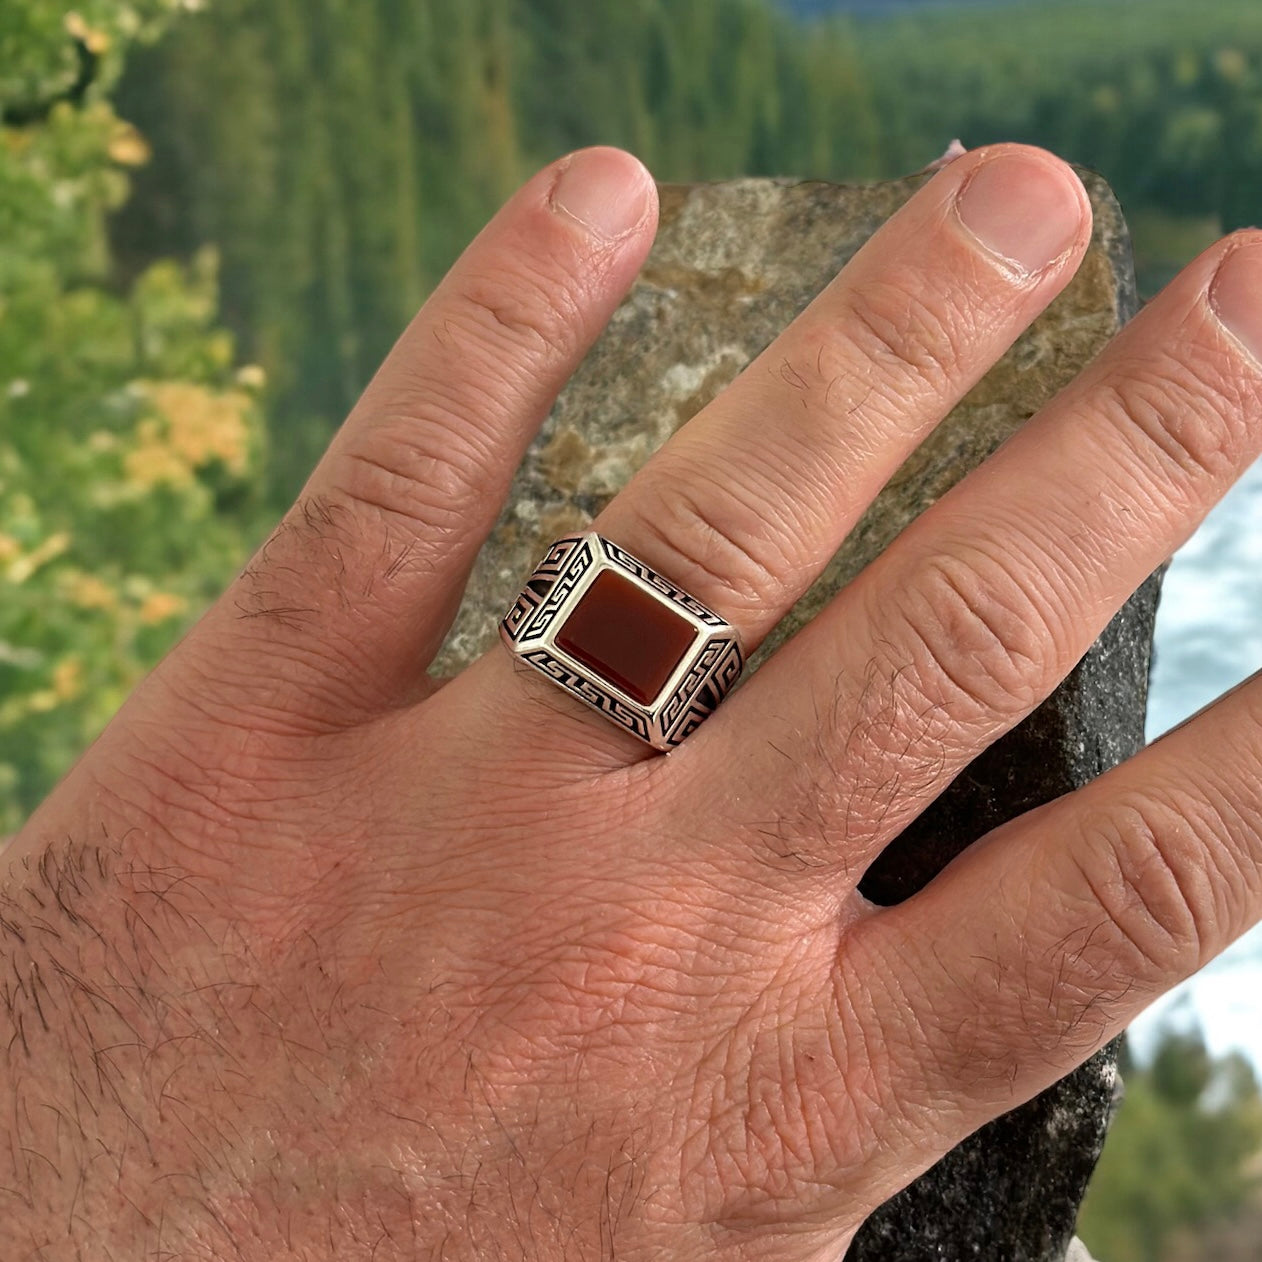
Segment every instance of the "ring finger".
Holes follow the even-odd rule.
[[[747,651],[756,645],[817,576],[875,494],[906,457],[1067,283],[1090,237],[1090,207],[1083,187],[1066,164],[1041,149],[1003,144],[967,155],[940,172],[874,235],[819,298],[716,399],[655,456],[598,518],[594,527],[733,622]],[[641,748],[629,737],[565,699],[559,700],[584,722],[575,756],[589,763],[624,762]],[[522,687],[552,700],[551,686],[529,672],[519,672]],[[497,652],[479,670],[505,672],[510,660]]]

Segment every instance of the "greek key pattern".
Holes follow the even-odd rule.
[[[709,609],[629,553],[593,532],[564,537],[554,542],[501,622],[501,635],[513,653],[577,699],[658,750],[674,748],[716,708],[742,672],[743,660],[734,628]],[[588,669],[556,646],[556,638],[590,582],[604,569],[623,573],[695,626],[698,638],[678,672],[683,676],[669,694],[646,707],[638,704],[595,670]]]
[[[610,561],[627,572],[641,579],[699,621],[709,626],[721,628],[727,625],[723,619],[652,569],[608,540],[598,536],[600,547]]]
[[[506,634],[513,643],[543,635],[564,607],[575,586],[594,562],[590,541],[582,535],[558,539],[540,563],[501,623]]]
[[[663,705],[658,720],[666,745],[677,745],[711,714],[739,677],[743,666],[742,655],[735,639],[718,639],[708,643],[674,693]]]
[[[644,741],[651,743],[648,719],[643,712],[629,707],[618,697],[602,688],[595,680],[576,672],[546,649],[536,649],[522,654],[522,660],[530,663],[581,701],[599,711],[612,721],[622,726]]]

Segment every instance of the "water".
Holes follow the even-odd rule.
[[[1214,698],[1262,668],[1262,465],[1260,461],[1219,505],[1188,544],[1176,555],[1167,576],[1156,628],[1156,652],[1147,731],[1151,740],[1210,703]],[[1220,1054],[1232,1049],[1245,1052],[1262,1074],[1262,927],[1248,934],[1204,970],[1150,1008],[1132,1028],[1135,1047],[1142,1056],[1163,1021],[1200,1024],[1211,1051]]]
[[[1169,729],[1262,666],[1262,465],[1260,461],[1218,506],[1187,545],[1176,555],[1165,581],[1156,634],[1156,653],[1148,727],[1150,740]]]

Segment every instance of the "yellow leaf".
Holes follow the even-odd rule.
[[[187,607],[187,601],[181,596],[171,593],[155,592],[148,596],[141,605],[139,616],[141,623],[145,625],[156,625],[184,612]]]
[[[64,17],[64,27],[71,37],[82,42],[89,51],[98,55],[105,53],[110,45],[110,37],[106,32],[91,27],[77,11],[71,11]]]
[[[29,553],[19,556],[10,562],[4,575],[11,584],[18,585],[24,583],[41,567],[65,551],[70,546],[70,535],[66,532],[59,532],[50,536]]]
[[[68,701],[79,695],[83,686],[82,662],[76,657],[67,657],[58,662],[53,671],[52,682],[52,690],[60,702]]]
[[[130,125],[120,122],[109,139],[107,150],[109,157],[116,163],[126,166],[140,166],[146,163],[151,155],[150,147],[140,132]]]
[[[79,608],[87,610],[111,610],[117,607],[118,600],[116,592],[106,583],[97,576],[81,571],[76,571],[65,578],[65,592],[70,602]]]
[[[248,421],[252,400],[242,391],[216,392],[201,386],[183,382],[151,382],[147,389],[150,400],[167,422],[170,447],[189,469],[198,469],[218,459],[234,473],[243,474],[248,464],[250,431]]]
[[[1248,60],[1246,56],[1241,50],[1231,47],[1224,47],[1216,51],[1215,58],[1216,68],[1223,79],[1235,83],[1244,79],[1248,72]]]
[[[130,482],[146,490],[163,484],[179,486],[189,484],[194,478],[188,463],[168,446],[155,438],[145,441],[125,455],[124,468]]]

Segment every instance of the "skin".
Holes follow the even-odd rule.
[[[674,754],[659,758],[496,649],[449,683],[426,673],[525,445],[647,255],[657,210],[648,174],[627,154],[598,149],[567,158],[534,177],[483,232],[405,333],[275,534],[201,624],[167,657],[0,859],[0,1256],[45,1259],[649,1259],[784,1262],[838,1257],[866,1214],[981,1124],[1052,1083],[1247,928],[1262,912],[1262,684],[1251,683],[1117,770],[983,839],[912,900],[879,910],[855,893],[864,866],[977,754],[1049,693],[1139,581],[1176,548],[1262,447],[1262,371],[1246,328],[1262,258],[1262,233],[1237,233],[1201,255],[995,457],[935,506]],[[751,650],[818,571],[890,472],[1068,281],[1089,239],[1089,206],[1072,170],[1043,150],[1002,144],[949,161],[743,377],[680,432],[606,509],[595,526],[733,620]],[[1022,250],[1042,240],[1049,260],[1031,270],[981,244],[978,223]]]

